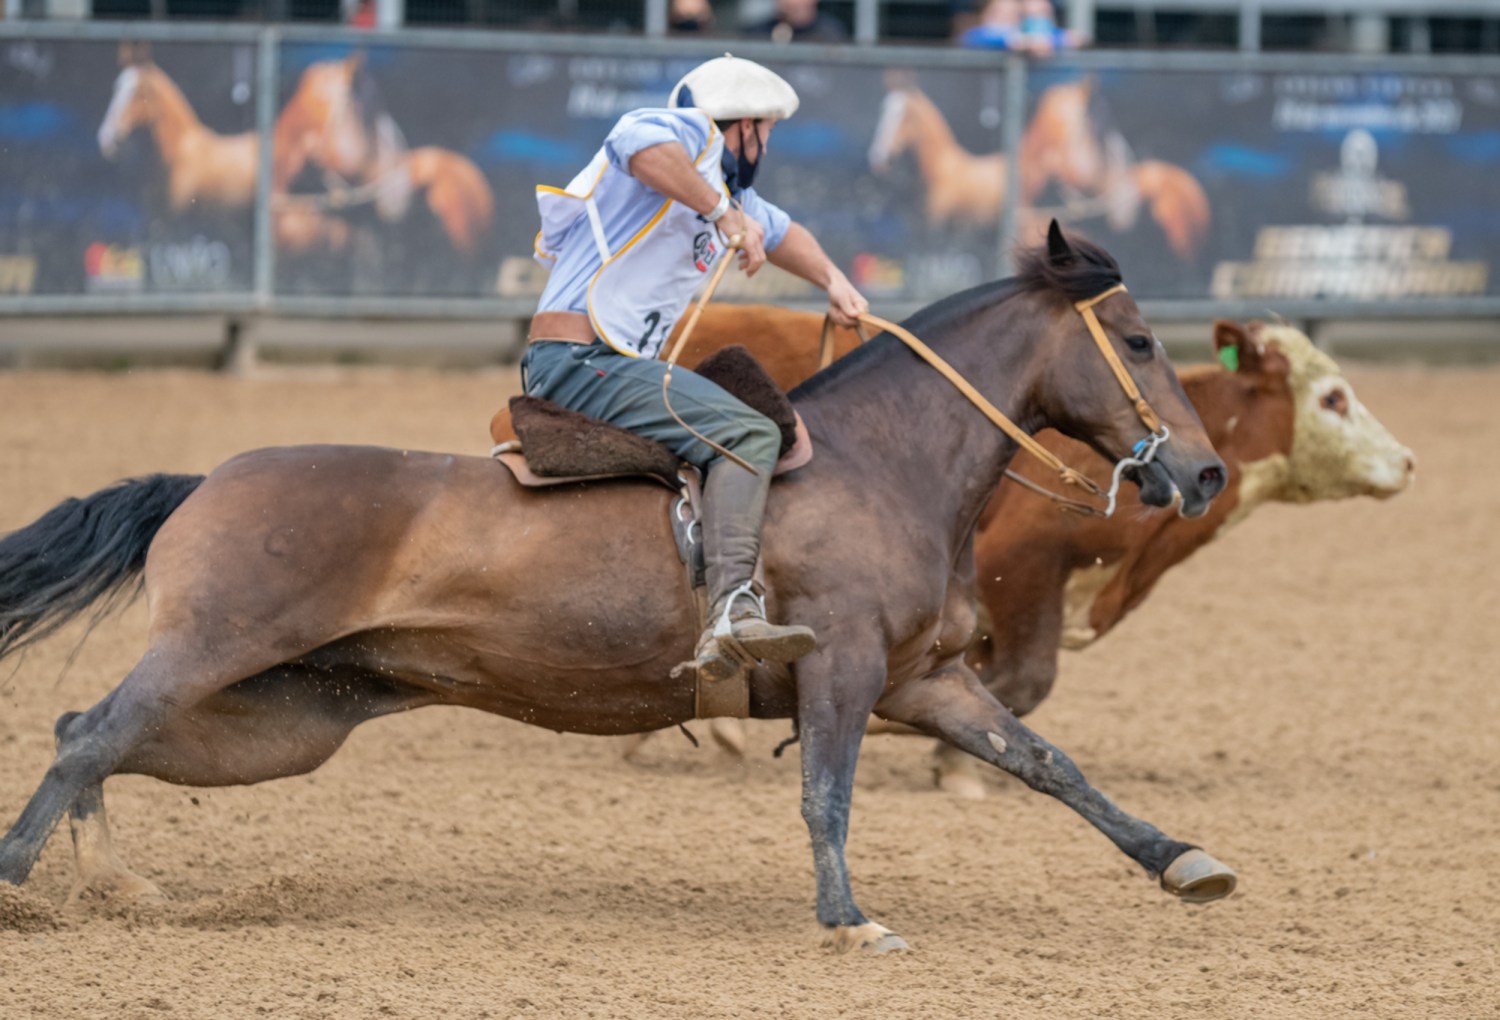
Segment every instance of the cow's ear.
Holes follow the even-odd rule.
[[[1236,321],[1219,319],[1215,321],[1213,328],[1213,338],[1216,355],[1225,368],[1231,371],[1239,371],[1243,365],[1242,347],[1250,342],[1248,332],[1242,324]]]
[[[1290,371],[1289,361],[1276,345],[1262,340],[1265,324],[1257,319],[1245,324],[1226,320],[1217,320],[1214,326],[1214,342],[1218,358],[1229,370],[1245,375],[1259,375],[1286,378]]]
[[[1051,263],[1059,266],[1068,264],[1074,260],[1075,254],[1065,237],[1057,220],[1053,218],[1050,222],[1047,235],[1048,256]]]

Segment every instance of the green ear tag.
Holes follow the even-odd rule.
[[[1218,357],[1222,364],[1231,372],[1237,372],[1239,369],[1239,348],[1235,345],[1229,345],[1218,350]]]

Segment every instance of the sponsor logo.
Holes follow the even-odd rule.
[[[714,235],[712,231],[704,231],[695,235],[693,243],[693,254],[695,268],[701,273],[706,273],[716,260],[719,253],[717,246],[714,241]]]
[[[872,295],[901,293],[905,284],[905,271],[903,265],[898,261],[869,253],[860,253],[854,257],[851,266],[851,281],[862,291]]]
[[[19,295],[30,294],[34,289],[37,272],[37,262],[33,256],[25,255],[0,256],[0,294],[15,294]]]
[[[221,241],[213,241],[198,235],[191,242],[154,244],[148,250],[149,277],[154,290],[213,290],[226,288],[230,283],[232,260],[228,245]]]
[[[1348,132],[1340,146],[1340,168],[1333,172],[1323,172],[1313,175],[1311,186],[1311,200],[1313,207],[1326,214],[1355,221],[1371,216],[1403,221],[1410,216],[1405,183],[1377,176],[1378,148],[1374,135],[1362,128]]]
[[[139,249],[95,242],[84,250],[84,265],[86,277],[86,290],[90,292],[132,292],[141,290],[145,279],[145,268]]]
[[[1488,265],[1481,261],[1450,261],[1451,232],[1440,227],[1354,225],[1328,226],[1306,225],[1265,227],[1258,232],[1253,262],[1221,262],[1214,269],[1210,290],[1215,298],[1330,298],[1364,300],[1475,295],[1486,293]]]

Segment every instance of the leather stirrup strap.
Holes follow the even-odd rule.
[[[1127,397],[1131,402],[1142,422],[1152,434],[1161,433],[1162,423],[1140,391],[1104,332],[1094,311],[1094,306],[1116,293],[1126,292],[1126,285],[1118,284],[1091,298],[1074,303],[1074,307],[1081,315],[1093,339]]]
[[[962,375],[924,343],[901,326],[869,313],[860,315],[861,320],[898,338],[949,381],[996,426],[1019,445],[1058,473],[1064,483],[1074,485],[1102,498],[1106,496],[1106,491],[1091,479],[1063,463],[1058,457],[1015,424],[967,381]]]

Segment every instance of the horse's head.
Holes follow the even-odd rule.
[[[150,124],[157,115],[157,91],[161,72],[151,60],[146,43],[122,42],[119,54],[121,69],[115,81],[111,100],[97,133],[101,155],[112,160],[117,154],[120,146],[137,128]]]
[[[1129,467],[1124,476],[1138,483],[1143,503],[1166,507],[1180,494],[1183,516],[1200,516],[1226,484],[1226,472],[1163,350],[1128,293],[1121,288],[1082,312],[1078,306],[1122,284],[1119,268],[1109,253],[1083,240],[1068,240],[1053,220],[1046,247],[1025,253],[1018,277],[1023,289],[1048,295],[1051,318],[1046,328],[1052,352],[1043,365],[1036,399],[1046,423],[1091,446],[1114,463],[1131,457],[1153,433],[1142,420],[1154,413],[1169,434],[1145,464]],[[1089,316],[1095,317],[1104,339],[1150,409],[1137,411],[1091,332]]]
[[[887,91],[867,158],[873,173],[885,173],[893,161],[919,141],[916,119],[925,107],[932,107],[931,101],[919,90],[913,77],[908,72],[887,72],[885,80]]]

